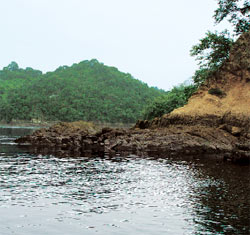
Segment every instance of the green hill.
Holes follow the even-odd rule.
[[[134,122],[141,117],[142,110],[147,102],[164,93],[164,91],[153,88],[149,88],[145,83],[135,79],[129,74],[123,73],[114,67],[108,67],[94,59],[89,61],[83,61],[78,64],[74,64],[71,66],[61,66],[53,72],[49,72],[45,74],[37,70],[33,70],[32,68],[20,69],[16,63],[14,62],[0,71],[0,120],[10,121],[14,119],[17,120],[25,120],[38,119],[44,121],[74,121],[79,120],[109,122],[118,122],[129,123]]]

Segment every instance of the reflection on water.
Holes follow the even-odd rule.
[[[211,162],[210,164],[194,165],[194,169],[196,173],[196,186],[194,187],[190,196],[190,200],[197,202],[193,208],[196,217],[195,220],[196,226],[199,227],[199,231],[204,233],[208,231],[212,234],[250,234],[250,221],[249,217],[250,213],[250,203],[249,199],[250,191],[250,170],[248,166],[242,167],[229,164],[222,164],[215,165]]]
[[[228,164],[217,165],[213,162],[191,161],[164,159],[144,159],[133,156],[125,158],[101,158],[97,156],[90,158],[58,158],[51,156],[32,155],[14,145],[12,141],[19,134],[14,130],[9,131],[0,129],[0,183],[0,234],[71,234],[202,234],[249,234],[249,167],[241,167]],[[31,131],[22,129],[22,131]]]

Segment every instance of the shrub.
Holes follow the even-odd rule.
[[[212,88],[208,90],[208,93],[212,95],[214,95],[220,97],[224,96],[225,94],[223,91],[218,88]]]
[[[164,114],[170,113],[171,112],[175,109],[181,107],[185,105],[192,94],[196,91],[197,87],[194,85],[185,86],[183,85],[178,86],[180,87],[175,87],[165,95],[158,97],[155,99],[149,104],[148,104],[144,110],[143,115],[144,119],[150,120],[156,117],[160,117]]]

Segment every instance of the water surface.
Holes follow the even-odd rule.
[[[249,234],[249,195],[250,191],[249,178],[249,167],[218,163],[212,161],[172,159],[167,157],[163,159],[142,158],[136,156],[122,157],[118,156],[111,158],[94,156],[90,158],[60,158],[50,155],[43,156],[29,153],[28,149],[19,147],[12,142],[16,137],[32,132],[31,128],[0,128],[0,234],[36,235],[57,235],[99,234],[106,235],[115,234],[152,235],[169,234]]]

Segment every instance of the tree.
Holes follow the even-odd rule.
[[[205,37],[196,45],[193,46],[190,52],[192,57],[194,55],[199,62],[199,69],[195,73],[193,77],[194,82],[199,85],[201,84],[216,71],[224,62],[229,56],[229,52],[235,41],[233,37],[231,37],[227,30],[222,31],[224,32],[219,33],[217,32],[213,33],[209,31],[207,32]],[[238,36],[242,33],[248,31],[250,28],[250,4],[249,0],[218,0],[219,7],[215,10],[214,19],[217,24],[226,19],[233,25],[235,34],[234,36]]]
[[[196,71],[194,76],[193,77],[194,82],[199,85],[203,83],[208,77],[212,75],[212,73],[218,69],[229,56],[229,53],[234,41],[231,37],[230,39],[230,34],[226,31],[219,33],[217,32],[213,33],[209,31],[208,31],[205,38],[201,39],[199,44],[193,46],[190,52],[191,52],[191,56],[196,56],[196,60],[198,60],[200,66],[199,70]]]
[[[3,68],[5,70],[13,71],[17,71],[19,68],[18,64],[16,62],[12,61],[8,66]]]
[[[234,32],[238,35],[249,30],[250,28],[250,4],[249,0],[218,0],[219,8],[215,10],[214,18],[216,23],[220,23],[222,21],[227,18],[230,23],[234,26]]]

